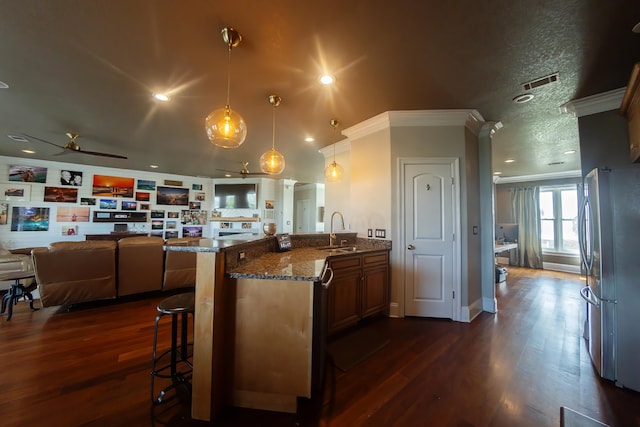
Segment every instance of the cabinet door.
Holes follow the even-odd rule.
[[[358,256],[343,256],[330,260],[330,266],[335,274],[328,291],[327,330],[328,335],[355,324],[359,321],[361,309],[361,285],[362,281],[361,268],[362,257]]]
[[[366,268],[363,272],[362,305],[362,317],[365,317],[384,312],[388,304],[388,276],[389,272],[388,265],[384,264],[376,267]]]

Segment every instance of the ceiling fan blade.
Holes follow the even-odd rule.
[[[90,151],[85,150],[81,149],[77,150],[67,149],[69,151],[81,153],[91,155],[106,157],[122,159],[128,159],[128,157],[119,155],[106,153]]]
[[[225,172],[237,174],[241,174],[241,172],[228,170],[222,169],[216,169],[216,170]]]
[[[70,148],[69,144],[65,145],[66,146],[56,144],[46,140],[30,135],[24,134],[27,138],[31,138],[44,143],[63,149],[63,152],[58,153],[53,156],[57,156],[65,154],[71,152],[81,153],[91,155],[106,157],[122,159],[128,159],[128,157],[114,154],[83,150],[76,145],[75,147],[78,149]]]
[[[54,146],[63,149],[65,149],[65,146],[56,144],[51,142],[37,137],[24,134],[27,138],[35,139],[35,140]]]

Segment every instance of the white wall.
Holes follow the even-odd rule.
[[[134,201],[139,179],[155,181],[157,186],[164,186],[165,180],[182,181],[181,188],[189,188],[189,201],[195,201],[196,193],[204,193],[204,200],[200,200],[200,209],[206,211],[209,219],[213,208],[213,185],[215,181],[234,182],[255,182],[259,184],[257,209],[220,210],[224,216],[244,216],[251,217],[256,213],[262,221],[252,224],[251,232],[261,232],[265,215],[271,214],[275,217],[274,210],[265,210],[265,200],[273,200],[282,210],[282,203],[277,199],[276,182],[281,182],[271,179],[233,179],[217,180],[147,171],[89,166],[89,165],[0,156],[0,186],[5,189],[14,186],[24,186],[30,190],[30,197],[28,201],[0,200],[0,203],[8,204],[8,218],[6,224],[0,224],[0,243],[9,249],[38,246],[45,246],[54,241],[74,241],[85,240],[86,234],[107,234],[114,230],[114,223],[101,223],[91,222],[95,211],[121,212],[122,200]],[[135,225],[136,231],[140,231],[162,233],[163,237],[166,231],[178,230],[178,236],[183,237],[180,211],[189,210],[188,206],[156,205],[156,191],[139,190],[150,193],[150,200],[146,202],[138,201],[136,212],[148,212],[152,210],[161,210],[165,212],[164,217],[155,219],[162,222],[162,229],[152,230],[152,219],[149,214],[145,223],[124,222],[131,228]],[[93,196],[93,175],[134,178],[134,198],[117,198],[117,210],[99,209],[99,200],[108,197]],[[49,224],[48,231],[11,231],[11,215],[14,207],[33,207],[49,209]],[[78,187],[65,187],[78,189],[77,203],[44,202],[45,187],[60,187],[60,170],[69,170],[83,172],[83,184]],[[47,169],[46,183],[9,182],[9,169],[11,165],[43,167]],[[58,221],[57,215],[60,207],[89,208],[89,222]],[[202,226],[203,237],[213,237],[220,223],[209,222]],[[78,235],[62,235],[63,226],[77,226]],[[97,204],[93,206],[81,206],[80,198],[95,198]],[[142,203],[148,203],[150,210],[144,211],[140,209]],[[178,213],[179,218],[168,218],[168,212]],[[166,228],[169,222],[175,223],[176,229]],[[201,185],[201,190],[192,189],[194,184]],[[234,223],[232,227],[241,228],[241,223]],[[4,196],[4,190],[0,195],[1,200]]]
[[[376,229],[385,230],[385,239],[393,239],[392,227],[391,192],[391,178],[390,129],[387,128],[361,139],[351,139],[351,162],[350,166],[351,176],[350,184],[351,204],[351,229],[358,232],[358,237],[367,237],[367,230],[371,228],[374,233]]]

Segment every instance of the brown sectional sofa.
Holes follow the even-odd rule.
[[[51,243],[48,248],[36,248],[32,252],[35,274],[43,307],[72,304],[103,299],[111,299],[116,297],[116,242],[104,241],[86,241],[82,242],[59,242]]]
[[[184,244],[183,239],[170,239],[165,242],[161,237],[140,237],[123,238],[117,242],[96,240],[52,243],[46,248],[33,248],[32,253],[35,275],[43,307],[76,304],[95,300],[114,299],[121,296],[195,286],[195,253],[180,257],[176,261],[172,255],[178,252],[163,251],[163,244]]]

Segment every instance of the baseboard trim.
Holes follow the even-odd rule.
[[[463,306],[461,310],[461,317],[460,321],[463,322],[469,323],[482,312],[482,303],[481,299],[476,299],[471,305],[467,306]]]
[[[564,272],[576,274],[581,274],[581,270],[580,266],[564,264],[544,262],[543,265],[543,269],[548,270]]]
[[[398,303],[394,302],[390,303],[389,310],[389,317],[395,318],[399,318],[404,317],[404,316],[400,314],[400,308]]]

